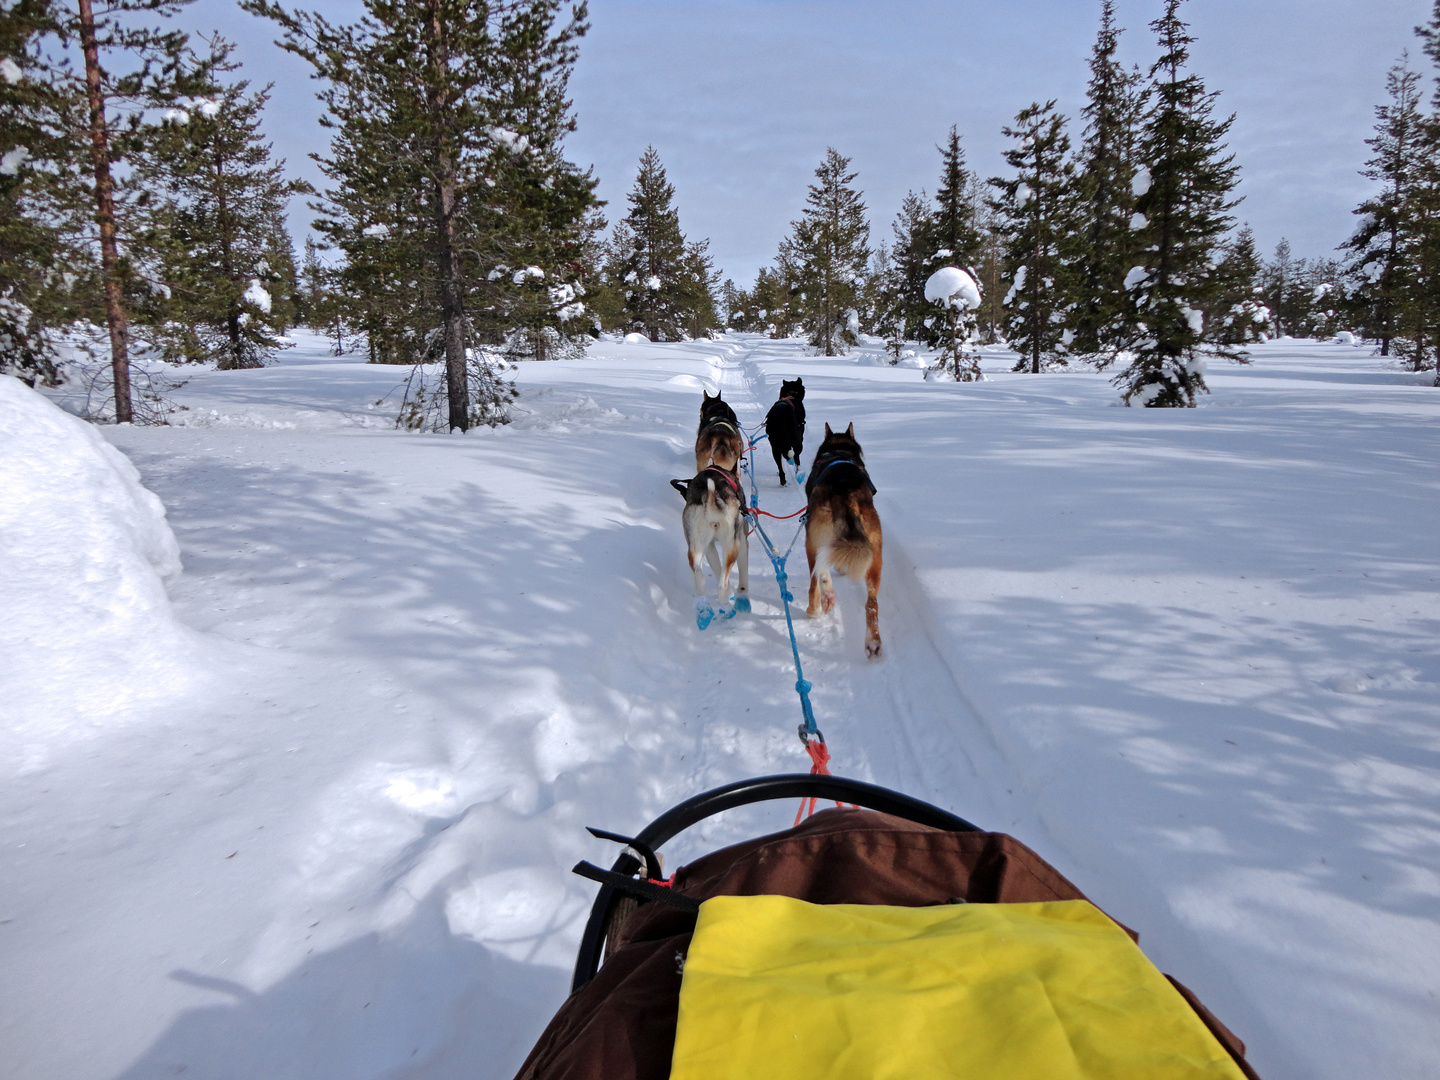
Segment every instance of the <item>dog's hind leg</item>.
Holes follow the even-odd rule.
[[[876,544],[869,568],[865,576],[865,580],[867,596],[865,608],[866,614],[866,627],[865,650],[868,658],[875,659],[879,657],[881,652],[881,641],[878,628],[878,589],[880,584],[882,561],[880,547]]]
[[[734,606],[736,612],[749,612],[751,608],[748,592],[748,540],[745,517],[742,513],[737,523],[737,544],[738,580],[737,593]]]
[[[772,452],[780,479],[780,484],[782,487],[786,486],[787,480],[784,465],[784,456],[782,448],[776,438],[771,437],[770,441]]]

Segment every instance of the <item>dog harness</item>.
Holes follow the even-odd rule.
[[[717,474],[723,478],[743,504],[744,500],[743,493],[738,481],[733,474],[726,470],[717,466],[711,465],[702,470],[697,476],[696,480],[708,473]]]
[[[837,457],[827,462],[814,474],[810,487],[819,486],[824,476],[833,468],[837,466],[850,466],[861,474],[872,495],[878,492],[864,467],[858,463],[849,459]]]

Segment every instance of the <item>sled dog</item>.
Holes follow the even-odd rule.
[[[805,391],[801,378],[782,381],[779,399],[766,415],[765,428],[782,486],[787,485],[783,459],[788,457],[799,470],[805,424],[805,411],[803,403]]]
[[[853,435],[853,423],[842,433],[833,433],[828,423],[806,482],[807,503],[806,550],[810,571],[808,614],[811,618],[833,609],[835,601],[830,569],[857,581],[864,578],[867,593],[865,650],[868,658],[878,658],[882,647],[878,627],[878,594],[882,565],[882,527],[873,503],[874,487],[865,468],[862,449]]]
[[[704,564],[707,560],[716,578],[719,603],[724,605],[729,595],[729,578],[732,567],[738,566],[738,582],[733,613],[749,611],[748,586],[748,538],[743,496],[737,474],[710,464],[689,480],[672,480],[671,484],[685,496],[682,523],[686,541],[689,564],[693,574],[698,624],[702,630],[716,614],[706,598]]]
[[[745,451],[745,440],[741,433],[737,417],[730,405],[723,401],[719,392],[712,398],[706,391],[702,402],[695,451],[697,473],[713,464],[726,471],[738,474],[738,463]]]

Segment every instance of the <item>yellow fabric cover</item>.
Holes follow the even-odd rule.
[[[1242,1078],[1243,1074],[1181,996],[1114,922],[1086,901],[907,908],[863,905],[815,905],[780,896],[723,896],[703,903],[683,974],[671,1080],[923,1080],[944,1077],[1014,1080]]]

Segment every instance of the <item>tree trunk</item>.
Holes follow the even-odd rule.
[[[436,0],[428,2],[426,28],[429,75],[427,94],[433,142],[436,201],[436,252],[441,291],[441,309],[448,397],[449,428],[465,431],[470,425],[462,288],[458,262],[455,257],[456,163],[446,135],[451,106],[446,93],[449,76],[449,59],[443,17]]]
[[[99,230],[101,265],[107,324],[111,345],[116,423],[130,423],[133,419],[128,342],[128,320],[123,307],[108,141],[94,18],[90,0],[78,0],[82,49],[85,67],[92,163],[95,179],[96,219]]]

